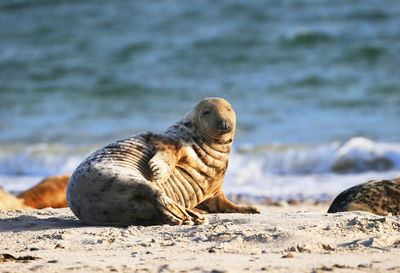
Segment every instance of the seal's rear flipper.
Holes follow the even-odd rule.
[[[167,223],[171,225],[197,225],[207,223],[208,219],[204,216],[192,210],[183,207],[175,202],[164,194],[157,200],[159,204],[158,208],[161,212]]]
[[[233,203],[226,197],[222,191],[221,192],[208,199],[205,200],[201,203],[196,206],[196,209],[206,211],[212,213],[242,213],[253,214],[260,213],[259,209],[253,206],[239,206]]]

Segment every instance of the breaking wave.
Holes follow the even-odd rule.
[[[297,175],[331,173],[358,173],[370,171],[384,171],[400,169],[400,143],[389,143],[377,142],[361,137],[355,137],[342,144],[335,142],[330,144],[316,146],[294,145],[261,145],[257,146],[245,145],[233,150],[229,164],[235,169],[245,173],[255,170],[261,173],[269,173],[277,175]],[[2,147],[0,151],[0,174],[15,175],[47,175],[72,172],[87,155],[99,147],[78,147],[62,145],[50,145],[42,143],[28,146],[12,146]]]
[[[242,194],[252,196],[272,196],[281,198],[318,197],[326,196],[330,198],[342,190],[352,185],[376,178],[392,178],[400,175],[400,144],[377,142],[361,137],[355,137],[344,143],[335,142],[330,144],[315,146],[293,145],[260,145],[256,146],[246,145],[233,150],[231,156],[227,173],[225,178],[224,189],[227,193]],[[37,144],[29,146],[9,146],[0,148],[0,185],[8,190],[23,190],[35,184],[43,177],[57,174],[72,173],[82,160],[98,147],[79,147],[60,145]]]

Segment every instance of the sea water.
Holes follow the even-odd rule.
[[[71,1],[5,0],[0,2],[0,186],[9,191],[18,192],[35,184],[45,176],[72,172],[87,155],[114,140],[145,131],[161,132],[180,119],[203,97],[223,97],[230,101],[236,111],[238,128],[224,185],[225,192],[256,197],[327,199],[336,196],[341,190],[370,179],[400,177],[400,0],[367,1],[199,1],[193,2],[171,1]]]

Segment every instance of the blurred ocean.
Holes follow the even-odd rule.
[[[226,192],[257,197],[326,199],[353,185],[370,179],[400,177],[400,0],[366,0],[330,1],[324,0],[238,1],[94,1],[2,0],[0,4],[0,186],[14,192],[26,189],[48,175],[71,172],[92,151],[114,140],[144,131],[161,132],[180,118],[204,97],[214,96],[227,98],[236,110],[239,128],[224,186]]]

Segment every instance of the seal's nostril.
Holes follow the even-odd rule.
[[[228,121],[227,120],[223,120],[223,127],[224,129],[228,129],[229,125],[228,126]]]
[[[226,131],[226,130],[230,130],[231,128],[230,122],[228,120],[224,119],[220,119],[219,121],[218,119],[217,125],[218,129]]]
[[[223,129],[224,125],[224,120],[223,119],[219,119],[217,122],[217,125],[218,129]]]

